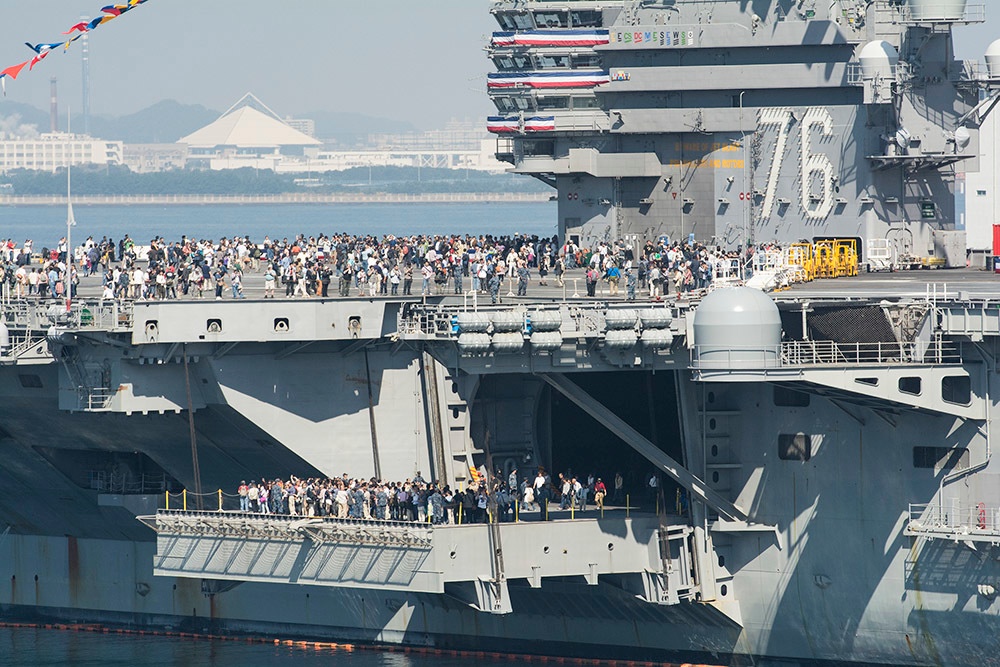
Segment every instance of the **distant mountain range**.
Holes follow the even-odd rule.
[[[217,119],[223,113],[198,105],[189,105],[166,99],[133,114],[118,117],[92,116],[90,134],[101,139],[123,141],[127,143],[172,143]],[[318,111],[297,116],[315,121],[318,139],[340,145],[352,146],[363,142],[369,134],[410,132],[418,130],[412,124],[350,112]],[[50,125],[49,113],[29,105],[0,100],[0,131],[23,133],[23,126],[35,126],[39,132],[48,132]],[[79,116],[73,116],[73,130],[82,130]],[[66,119],[64,115],[60,119],[60,128],[66,130]]]

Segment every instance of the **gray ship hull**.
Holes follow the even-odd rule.
[[[864,404],[820,392],[791,408],[769,382],[697,379],[690,370],[611,370],[611,375],[587,384],[602,404],[627,406],[629,396],[667,397],[652,408],[660,416],[661,440],[717,491],[754,514],[748,532],[703,514],[706,556],[696,561],[702,592],[675,605],[651,604],[610,578],[592,586],[577,579],[545,580],[540,589],[510,581],[511,614],[493,615],[448,595],[291,584],[243,583],[234,587],[190,577],[153,576],[158,549],[152,532],[134,518],[163,507],[162,495],[101,493],[86,470],[108,465],[110,455],[121,467],[147,466],[192,489],[186,412],[155,408],[173,402],[179,364],[141,363],[127,350],[110,372],[123,385],[120,410],[95,414],[66,409],[66,364],[34,363],[0,368],[4,459],[0,523],[11,528],[0,540],[0,607],[7,618],[39,618],[406,645],[595,657],[734,663],[761,659],[918,665],[987,665],[992,658],[981,638],[992,636],[998,621],[998,607],[976,590],[999,575],[997,561],[958,543],[915,540],[904,535],[909,516],[902,500],[933,504],[946,496],[944,468],[914,469],[914,444],[962,446],[977,471],[964,479],[963,496],[998,505],[982,422],[959,415]],[[365,355],[339,345],[275,360],[270,342],[192,359],[202,484],[208,491],[265,474],[337,474],[344,469],[374,474],[371,424],[378,431],[384,475],[406,477],[415,469],[440,470],[451,481],[466,473],[467,451],[442,461],[432,440],[433,398],[420,355],[377,344]],[[450,368],[446,352],[434,381],[453,394],[441,412],[465,425],[448,422],[474,461],[486,433],[496,433],[492,454],[499,467],[529,451],[536,460],[559,466],[588,443],[559,434],[567,410],[538,377],[494,366],[479,375]],[[809,461],[789,461],[775,455],[775,440],[783,433],[808,434],[812,443]],[[976,394],[987,397],[995,376],[974,359],[968,363]],[[372,422],[357,378],[367,372],[375,388]],[[252,390],[276,396],[263,411],[249,387],[264,368],[269,382]],[[594,439],[620,457],[628,450],[606,433]],[[420,407],[401,409],[400,392],[410,392]],[[160,356],[167,342],[144,347],[141,355]],[[663,358],[687,368],[686,352]],[[108,355],[108,348],[94,345],[85,355]],[[455,401],[466,401],[461,416],[451,410]],[[352,308],[318,304],[308,308],[346,310]],[[580,431],[591,429],[582,412]]]
[[[65,538],[19,537],[3,548],[18,563],[34,564],[17,568],[16,583],[5,595],[0,614],[9,619],[52,622],[99,623],[129,627],[209,634],[233,633],[273,638],[358,643],[621,660],[645,660],[729,664],[731,651],[740,631],[725,617],[702,610],[652,609],[624,593],[595,593],[580,586],[555,584],[544,591],[512,587],[512,602],[523,611],[509,616],[488,618],[459,601],[441,596],[400,594],[306,586],[243,584],[224,594],[206,596],[197,580],[153,577],[148,565],[154,557],[153,543],[99,540],[69,541]],[[32,581],[34,571],[42,571],[38,582]]]

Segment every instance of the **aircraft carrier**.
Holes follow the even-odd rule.
[[[111,303],[82,299],[67,312],[25,301],[4,304],[0,377],[0,616],[11,618],[595,658],[741,664],[983,665],[996,663],[995,637],[1000,633],[1000,487],[992,457],[1000,313],[990,275],[943,271],[928,285],[924,274],[872,275],[805,285],[773,296],[745,287],[715,289],[699,298],[631,303],[615,298],[580,299],[570,287],[488,306],[471,294],[458,297]],[[983,66],[953,60],[952,28],[985,18],[983,3],[815,0],[562,2],[512,0],[493,5],[499,28],[487,47],[499,70],[487,82],[499,112],[488,121],[514,171],[545,178],[559,191],[559,234],[585,244],[604,239],[693,238],[735,248],[752,243],[855,239],[861,264],[873,240],[887,243],[896,254],[964,266],[964,246],[953,199],[955,169],[975,167],[979,125],[992,108],[1000,62],[992,47]],[[253,516],[182,502],[183,492],[231,490],[240,479],[295,475],[411,477],[418,471],[455,486],[467,484],[473,467],[528,470],[539,464],[551,470],[621,467],[640,481],[653,469],[690,500],[539,522],[445,526]]]

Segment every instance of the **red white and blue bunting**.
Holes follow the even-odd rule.
[[[524,118],[522,123],[522,118],[515,116],[511,117],[495,116],[490,116],[487,120],[487,130],[492,133],[500,134],[509,133],[553,131],[556,129],[554,116],[536,116]]]
[[[497,47],[530,46],[553,47],[586,47],[610,44],[610,30],[533,30],[517,32],[494,32],[492,38],[492,46]]]
[[[556,88],[591,88],[609,83],[610,75],[607,71],[595,70],[556,70],[551,71],[509,72],[489,73],[488,78],[488,89],[524,87],[541,89]]]

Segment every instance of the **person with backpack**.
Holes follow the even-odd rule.
[[[249,510],[248,487],[244,479],[238,488],[238,494],[240,501],[240,508],[242,512],[248,512]]]

